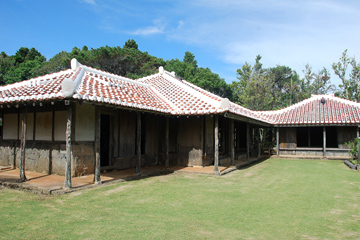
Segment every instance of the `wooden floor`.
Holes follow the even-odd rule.
[[[141,168],[141,175],[137,175],[134,169],[121,170],[103,171],[101,174],[101,180],[103,184],[132,180],[155,175],[166,174],[170,174],[175,172],[182,173],[205,174],[214,175],[222,175],[257,161],[257,158],[250,158],[250,161],[235,161],[235,166],[219,166],[219,173],[214,173],[214,166],[198,167],[192,167],[172,166],[167,169],[163,166],[154,166]],[[53,174],[51,175],[44,174],[27,171],[25,172],[27,181],[22,183],[18,183],[19,175],[19,169],[14,169],[7,167],[0,167],[0,185],[12,188],[18,188],[41,193],[48,194],[64,192],[63,186],[64,186],[65,177]],[[88,187],[92,187],[96,186],[93,182],[94,178],[94,174],[84,176],[71,178],[73,188],[71,191]]]

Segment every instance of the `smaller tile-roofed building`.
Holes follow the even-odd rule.
[[[279,110],[258,112],[261,117],[276,125],[289,125],[293,126],[298,125],[304,126],[339,125],[358,125],[360,121],[360,103],[358,103],[337,97],[332,94],[326,94],[322,95],[312,95],[311,98],[304,100],[289,107]]]
[[[266,111],[258,112],[260,117],[269,121],[277,128],[277,152],[281,155],[298,155],[302,156],[307,155],[312,156],[335,157],[348,157],[348,150],[345,143],[350,141],[359,136],[358,128],[360,123],[360,103],[358,103],[337,97],[332,94],[325,94],[321,95],[312,95],[310,98],[283,109],[272,111]]]

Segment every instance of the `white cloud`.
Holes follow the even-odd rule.
[[[95,0],[80,0],[83,2],[88,3],[86,4],[96,5],[96,4]]]
[[[134,35],[141,35],[145,36],[149,35],[160,34],[164,33],[165,26],[164,25],[162,21],[158,19],[157,19],[152,22],[154,22],[154,26],[144,27],[146,28],[140,28],[134,31],[129,31],[129,34]]]
[[[273,67],[277,64],[286,65],[297,71],[302,77],[302,71],[306,63],[312,64],[314,72],[324,67],[331,69],[331,64],[337,61],[345,49],[349,49],[349,53],[358,51],[355,55],[360,55],[357,41],[360,37],[359,26],[360,4],[356,1],[335,2],[330,0],[306,1],[270,1],[258,0],[246,1],[216,0],[198,0],[188,4],[196,8],[205,8],[205,12],[197,12],[197,16],[190,16],[190,20],[186,19],[187,26],[174,33],[171,37],[180,41],[210,49],[218,52],[219,57],[225,64],[241,66],[245,61],[253,63],[256,55],[260,54],[265,67]]]
[[[159,34],[164,33],[164,27],[158,26],[148,26],[150,27],[138,29],[134,31],[130,32],[129,33],[133,35],[145,35],[143,36],[150,35]]]
[[[184,21],[180,20],[178,23],[177,29],[178,28],[179,29],[183,27],[184,23]]]
[[[153,1],[145,6],[141,3],[133,5],[131,1],[120,2],[113,0],[108,5],[103,4],[98,8],[103,10],[97,14],[103,19],[103,25],[116,34],[126,34],[146,36],[162,34],[165,38],[157,39],[157,44],[164,44],[163,49],[171,48],[175,42],[193,49],[200,48],[219,58],[210,60],[213,66],[223,65],[222,69],[240,67],[246,62],[253,63],[256,55],[260,54],[265,67],[273,67],[277,64],[286,65],[295,70],[302,76],[302,71],[307,63],[313,66],[314,72],[324,67],[331,69],[331,63],[337,61],[345,49],[349,49],[349,55],[355,55],[360,56],[360,50],[358,46],[360,19],[360,2],[356,0],[341,1],[329,0],[279,0],[275,1],[261,0],[189,0],[165,2],[161,1],[161,8]],[[161,16],[160,20],[149,22],[157,16]],[[94,0],[81,0],[91,4],[95,3]],[[226,74],[224,70],[224,75],[231,75],[230,71]]]

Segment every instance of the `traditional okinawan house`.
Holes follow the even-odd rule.
[[[235,160],[243,157],[248,160],[250,155],[260,157],[260,147],[253,149],[255,145],[252,140],[252,135],[257,134],[259,127],[272,127],[271,121],[260,117],[258,113],[249,110],[176,77],[175,73],[169,73],[160,66],[159,73],[136,80],[133,80],[82,65],[74,59],[71,62],[71,69],[9,85],[0,87],[0,110],[2,123],[0,164],[20,168],[20,181],[26,180],[25,170],[54,174],[65,175],[65,187],[71,187],[71,177],[95,173],[95,182],[100,183],[100,170],[105,169],[126,169],[135,168],[140,175],[142,166],[160,165],[203,166],[214,165],[214,173],[218,173],[219,164],[234,164]]]
[[[348,149],[345,143],[353,140],[359,137],[360,111],[360,103],[358,103],[336,97],[332,94],[324,95],[312,95],[312,97],[286,108],[280,110],[259,112],[260,116],[273,123],[277,130],[276,141],[277,151],[277,155],[317,156],[329,158],[349,157]]]

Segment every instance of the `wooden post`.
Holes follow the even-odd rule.
[[[169,168],[169,117],[166,117],[166,124],[165,141],[165,145],[166,151],[165,156],[166,154],[165,158],[166,156],[165,163],[165,167],[168,168]]]
[[[231,119],[230,130],[230,135],[231,139],[230,143],[231,149],[231,158],[232,166],[235,166],[235,138],[234,133],[235,135],[234,128],[234,121],[235,120]]]
[[[328,157],[326,155],[326,128],[324,125],[323,130],[323,158],[324,158]]]
[[[95,117],[96,121],[95,132],[95,168],[94,183],[97,184],[101,184],[101,179],[100,175],[101,171],[100,166],[101,168],[101,119],[100,110],[98,106],[96,106],[95,109]]]
[[[279,127],[277,127],[276,130],[276,144],[277,156],[281,155],[280,154],[279,149],[280,151],[279,140]]]
[[[137,155],[136,170],[136,174],[140,175],[141,173],[141,114],[139,111],[137,114]]]
[[[219,163],[219,136],[218,119],[218,115],[215,115],[215,119],[214,134],[214,140],[215,138],[214,147],[214,174],[219,175],[220,175],[218,167]]]
[[[261,155],[261,141],[260,137],[261,137],[260,131],[260,127],[259,126],[257,127],[258,131],[258,152],[257,159],[260,159]]]
[[[67,118],[66,138],[66,161],[65,178],[64,187],[65,189],[69,189],[72,187],[71,178],[71,142],[72,130],[71,132],[72,126],[72,106],[70,105],[69,104]]]
[[[20,160],[20,168],[19,181],[22,182],[26,181],[25,170],[26,144],[26,140],[27,122],[27,109],[26,107],[23,111],[22,116],[22,127],[21,142],[20,149],[21,153]]]
[[[246,123],[246,141],[247,139],[246,144],[246,161],[249,161],[250,159],[250,127],[249,123]]]
[[[360,141],[359,141],[358,148],[358,164],[360,161]],[[359,128],[358,126],[356,130],[357,132],[356,131],[357,136],[358,140],[359,140]]]

